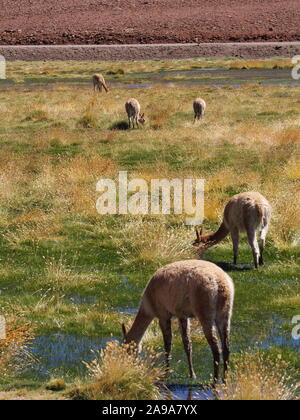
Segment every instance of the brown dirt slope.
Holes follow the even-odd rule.
[[[65,0],[0,0],[0,45],[23,44],[107,44],[201,42],[272,41],[300,41],[300,13],[299,0],[139,0]]]

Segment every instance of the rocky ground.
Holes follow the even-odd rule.
[[[300,13],[299,0],[171,0],[113,0],[68,0],[63,2],[59,0],[0,0],[0,45],[83,44],[110,44],[216,42],[265,41],[300,41]]]

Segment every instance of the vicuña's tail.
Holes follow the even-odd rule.
[[[265,217],[265,211],[264,207],[262,203],[256,203],[256,207],[258,219],[258,226],[262,226],[264,225]]]

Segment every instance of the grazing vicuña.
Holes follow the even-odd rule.
[[[267,199],[257,192],[246,192],[233,196],[226,206],[224,212],[223,221],[219,229],[215,233],[208,235],[202,235],[202,228],[200,232],[196,229],[197,238],[193,245],[203,245],[206,249],[220,242],[230,233],[233,242],[234,264],[237,264],[238,253],[239,249],[239,232],[247,232],[248,241],[252,249],[254,262],[256,269],[260,265],[264,264],[263,254],[271,216],[271,207]],[[258,243],[257,234],[258,229],[260,232],[260,243]]]
[[[194,123],[198,120],[199,120],[204,116],[206,108],[206,103],[203,99],[199,98],[193,102],[194,116]]]
[[[172,317],[177,317],[179,321],[184,348],[187,356],[191,379],[195,377],[192,361],[192,346],[191,342],[189,318],[196,317],[200,321],[206,338],[212,350],[214,361],[214,377],[216,382],[219,376],[221,354],[224,362],[224,375],[227,370],[230,352],[229,337],[234,295],[234,286],[230,277],[220,268],[211,262],[196,260],[185,260],[170,264],[158,270],[151,279],[145,289],[137,315],[132,326],[127,333],[124,324],[122,325],[125,343],[135,342],[138,346],[148,326],[156,316],[159,320],[159,324],[163,335],[167,367],[169,367],[172,337],[171,324]],[[218,331],[221,342],[221,349],[216,331]]]
[[[97,88],[100,93],[102,90],[103,87],[107,93],[109,90],[108,86],[107,86],[104,78],[102,74],[94,74],[92,78],[93,82],[94,90],[94,92]]]
[[[129,128],[134,128],[134,123],[136,123],[136,127],[138,128],[139,127],[139,123],[143,125],[145,124],[144,112],[142,115],[140,112],[141,108],[139,103],[136,99],[132,98],[125,103],[125,108],[127,113],[128,119]]]

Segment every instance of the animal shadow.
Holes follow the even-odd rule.
[[[254,266],[250,264],[240,264],[236,265],[232,263],[224,262],[214,262],[214,264],[215,264],[226,272],[230,272],[234,271],[237,272],[250,271],[254,269]],[[212,260],[211,262],[213,262]]]
[[[114,123],[108,128],[111,130],[128,130],[129,128],[128,122],[126,121],[119,121]]]

